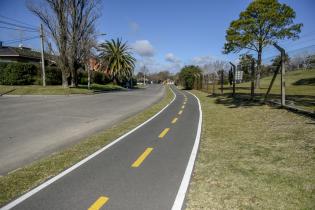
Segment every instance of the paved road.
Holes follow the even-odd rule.
[[[85,163],[20,203],[16,205],[13,209],[60,209],[101,209],[130,210],[164,210],[171,209],[180,186],[189,159],[195,142],[199,118],[199,108],[197,100],[191,95],[185,92],[175,91],[177,96],[174,102],[154,119]]]
[[[94,95],[46,96],[28,96],[16,97],[4,96],[0,97],[0,175],[3,175],[10,171],[29,163],[39,158],[56,151],[94,133],[112,125],[120,120],[136,113],[142,110],[156,102],[163,96],[164,88],[159,85],[153,85],[145,89],[131,91],[111,92]]]

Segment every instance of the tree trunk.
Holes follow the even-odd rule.
[[[257,61],[257,70],[256,81],[255,88],[258,89],[256,88],[260,89],[260,83],[261,71],[262,55],[262,48],[260,45],[259,47]]]
[[[65,70],[62,70],[62,85],[64,88],[68,87],[68,85],[67,74]]]

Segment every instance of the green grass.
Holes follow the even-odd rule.
[[[227,96],[209,97],[205,92],[193,91],[201,101],[203,113],[203,123],[200,147],[187,198],[187,209],[315,209],[315,121],[305,117],[294,114],[283,109],[276,109],[265,105],[261,105],[250,102],[233,103]]]
[[[76,88],[64,88],[61,86],[47,86],[45,87],[36,85],[20,86],[6,86],[0,85],[0,94],[2,94],[6,93],[12,95],[60,95],[81,94],[92,94],[98,91],[108,91],[121,90],[125,89],[120,86],[112,84],[101,85],[99,84],[93,84],[92,83],[90,91],[86,86],[80,86]]]
[[[40,160],[24,168],[20,169],[0,178],[0,206],[21,195],[31,189],[42,183],[46,180],[56,175],[67,168],[83,159],[90,154],[101,148],[115,139],[147,120],[170,102],[174,96],[168,87],[166,93],[161,101],[146,109],[142,112],[117,124],[112,127],[94,135],[69,148],[68,148],[63,151],[53,154],[46,158]]]
[[[295,71],[287,72],[285,77],[286,83],[286,99],[292,101],[293,105],[304,109],[310,111],[315,111],[315,69],[310,70],[299,70]],[[268,88],[272,77],[266,77],[261,80],[261,88],[255,90],[256,95],[256,99],[263,99],[266,92]],[[250,83],[242,83],[240,84],[236,84],[236,90],[237,96],[248,96],[250,93]],[[280,99],[280,75],[278,75],[276,81],[275,79],[274,85],[270,93],[270,99]],[[233,92],[229,85],[224,85],[224,93],[229,93]],[[220,93],[219,86],[220,85],[216,85],[216,94]],[[212,90],[212,86],[209,84],[209,91]]]

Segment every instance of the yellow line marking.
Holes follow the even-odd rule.
[[[131,167],[139,167],[141,164],[145,159],[153,150],[153,148],[147,148],[138,158],[132,165]]]
[[[184,109],[186,107],[184,105],[180,108]]]
[[[102,196],[98,198],[88,209],[89,210],[99,210],[109,199],[108,197]]]
[[[180,115],[182,114],[183,110],[181,110],[177,113]]]
[[[184,103],[184,106],[187,102],[188,101],[184,101],[183,105]]]
[[[163,138],[168,132],[170,129],[171,128],[166,128],[160,133],[159,138]]]
[[[172,120],[172,124],[176,123],[176,122],[178,119],[179,118],[175,118]]]

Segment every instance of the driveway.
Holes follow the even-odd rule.
[[[130,91],[111,92],[93,95],[48,96],[0,96],[0,175],[4,175],[9,172],[30,163],[35,160],[48,155],[74,143],[98,131],[111,126],[119,121],[139,112],[148,107],[162,98],[165,90],[161,85],[151,85],[147,87],[149,88]]]

